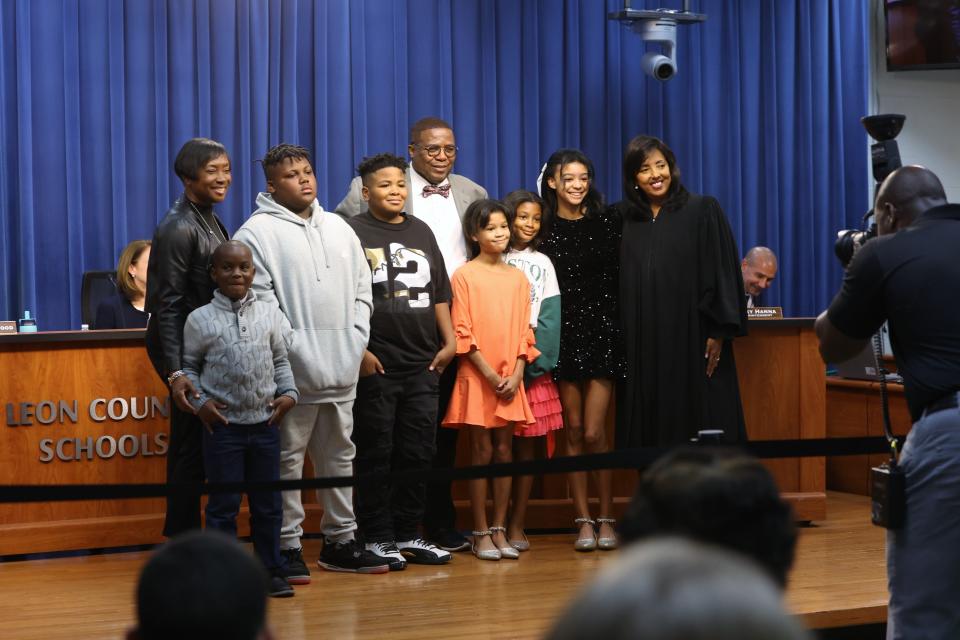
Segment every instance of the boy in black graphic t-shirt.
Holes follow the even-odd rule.
[[[361,473],[430,469],[434,451],[439,376],[455,355],[455,338],[450,317],[451,290],[442,256],[431,229],[424,222],[403,212],[408,191],[405,183],[407,162],[391,154],[380,154],[363,160],[358,168],[368,211],[347,220],[360,240],[371,269],[374,308],[368,347],[363,357],[354,408],[355,473]],[[355,491],[355,507],[359,526],[368,550],[388,560],[391,570],[403,569],[407,562],[419,564],[441,564],[450,561],[451,554],[421,539],[416,529],[423,513],[425,485],[394,485],[364,483]]]

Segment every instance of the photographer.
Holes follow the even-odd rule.
[[[960,384],[960,259],[960,205],[948,204],[940,181],[930,170],[909,165],[892,172],[879,188],[874,210],[880,237],[865,244],[850,262],[841,289],[829,307],[815,322],[821,354],[825,361],[839,362],[859,352],[884,321],[889,321],[893,346],[913,424],[899,461],[906,478],[906,525],[888,533],[887,565],[890,595],[888,638],[960,638],[960,609],[955,605],[960,597],[960,410],[956,401]]]

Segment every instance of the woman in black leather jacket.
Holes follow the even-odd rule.
[[[173,204],[154,232],[147,280],[146,311],[151,314],[146,333],[146,347],[155,369],[171,389],[170,439],[167,457],[167,482],[203,482],[202,443],[202,424],[188,401],[188,395],[199,395],[181,369],[181,360],[184,324],[191,311],[210,302],[215,288],[209,273],[209,263],[214,250],[229,237],[225,227],[213,212],[213,205],[223,201],[231,183],[230,160],[223,145],[210,139],[194,138],[185,143],[175,159],[174,170],[184,185],[184,192]],[[183,531],[200,527],[200,496],[168,496],[164,535],[171,537]]]

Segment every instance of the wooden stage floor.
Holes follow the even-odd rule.
[[[296,597],[270,601],[269,619],[280,640],[332,637],[341,640],[368,638],[539,638],[579,587],[605,564],[616,561],[617,552],[581,554],[572,551],[573,534],[532,536],[532,549],[516,561],[482,562],[465,553],[458,553],[449,565],[436,568],[410,565],[404,572],[370,576],[331,573],[312,569],[313,584],[297,588]],[[121,638],[134,619],[133,597],[137,574],[147,556],[146,551],[0,563],[0,614],[4,637],[12,640],[72,638]],[[883,531],[870,525],[867,498],[830,492],[827,521],[802,529],[797,560],[786,598],[789,607],[812,628],[844,627],[885,621],[887,600]],[[305,555],[315,562],[320,542],[307,539]]]

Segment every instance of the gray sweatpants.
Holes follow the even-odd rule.
[[[887,637],[894,640],[960,639],[960,409],[952,408],[925,415],[912,426],[900,459],[900,464],[906,474],[907,504],[905,525],[902,529],[888,532],[887,565],[890,596]]]
[[[314,468],[315,477],[339,477],[352,475],[355,447],[351,439],[353,424],[352,410],[353,400],[345,402],[297,405],[288,412],[281,425],[280,479],[285,480],[300,480],[302,476],[305,453],[309,452]],[[318,494],[323,510],[321,529],[327,539],[336,542],[352,539],[357,528],[352,501],[352,487],[319,490]],[[283,492],[283,516],[280,545],[281,549],[301,548],[302,524],[304,513],[300,491]]]

